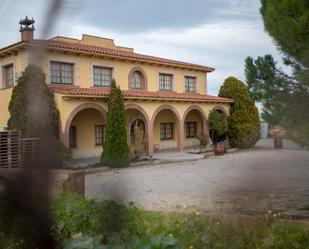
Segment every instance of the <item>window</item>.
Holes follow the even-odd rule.
[[[95,145],[103,145],[104,141],[104,126],[102,125],[95,125]]]
[[[51,83],[58,84],[73,84],[73,67],[74,65],[69,63],[55,62],[51,62]]]
[[[169,74],[159,74],[159,89],[163,91],[172,91],[172,85],[173,75]]]
[[[195,122],[186,122],[186,138],[192,138],[196,137],[197,131],[197,123]]]
[[[77,146],[77,131],[76,126],[72,126],[70,127],[69,138],[69,144],[70,148],[76,148]]]
[[[185,92],[196,92],[196,77],[190,77],[186,76],[185,79]]]
[[[131,88],[136,89],[144,89],[145,87],[145,82],[143,74],[139,71],[134,71],[132,75],[131,84]]]
[[[13,87],[14,85],[14,77],[13,68],[13,64],[9,65],[3,67],[4,83],[4,87],[9,88],[9,87]]]
[[[160,126],[160,136],[161,140],[169,140],[173,139],[173,123],[161,123]]]
[[[99,86],[108,87],[111,85],[112,77],[112,68],[100,67],[95,66],[94,68],[93,66],[93,80],[94,86]]]

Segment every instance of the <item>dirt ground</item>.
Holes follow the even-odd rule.
[[[278,150],[271,149],[271,142],[265,140],[253,149],[224,155],[191,162],[176,163],[123,169],[88,175],[86,179],[86,196],[92,198],[113,199],[127,203],[131,201],[138,207],[151,210],[171,210],[196,207],[211,211],[222,210],[245,213],[273,210],[291,214],[297,213],[306,216],[309,212],[309,151],[300,150],[296,147]]]

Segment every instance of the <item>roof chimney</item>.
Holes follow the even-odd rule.
[[[32,19],[28,19],[27,15],[26,18],[22,20],[22,18],[19,23],[20,24],[21,40],[21,41],[26,42],[31,42],[33,39],[33,34],[35,30],[34,25],[32,25],[36,22]]]

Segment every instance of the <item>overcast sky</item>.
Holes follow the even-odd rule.
[[[244,59],[249,55],[254,57],[270,53],[280,60],[280,56],[272,40],[264,30],[263,23],[259,12],[260,0],[114,0],[110,1],[102,0],[66,0],[61,12],[61,16],[53,19],[57,21],[50,36],[59,35],[80,38],[83,33],[115,39],[116,45],[132,47],[136,52],[185,61],[215,67],[216,71],[210,74],[208,80],[208,94],[217,95],[220,86],[228,76],[236,76],[244,81]],[[41,38],[42,30],[46,20],[46,8],[49,4],[50,0],[34,0],[30,1],[12,0],[0,0],[0,48],[20,40],[18,21],[27,15],[34,18],[36,22],[35,38]]]

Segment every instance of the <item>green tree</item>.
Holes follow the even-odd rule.
[[[309,62],[309,34],[308,30],[309,22],[309,0],[262,0],[261,12],[266,30],[274,39],[278,47],[284,54],[285,62],[288,64],[293,65],[296,70],[299,71],[305,70],[308,74]]]
[[[107,123],[106,128],[105,139],[103,147],[103,152],[101,158],[101,164],[106,165],[112,167],[125,167],[129,165],[129,151],[127,141],[127,134],[125,117],[124,102],[122,93],[119,86],[117,86],[115,80],[113,80],[110,87],[110,92],[108,100],[108,104]]]
[[[294,139],[304,146],[309,146],[309,114],[308,110],[309,104],[309,34],[308,30],[309,24],[309,2],[306,0],[262,0],[261,14],[262,14],[266,31],[272,36],[278,47],[283,53],[283,63],[291,68],[291,75],[286,74],[283,70],[278,67],[272,56],[268,55],[254,59],[249,56],[246,60],[245,73],[249,90],[253,99],[263,104],[263,112],[262,117],[272,125],[279,124],[286,128]]]
[[[255,60],[251,57],[247,57],[245,63],[245,71],[246,79],[249,91],[252,99],[258,102],[262,103],[263,107],[262,112],[262,118],[271,125],[276,125],[281,124],[283,120],[288,109],[291,107],[290,98],[295,86],[295,80],[291,77],[282,72],[277,66],[277,64],[271,55],[266,55],[263,57],[259,57]]]
[[[13,91],[9,106],[10,117],[8,123],[8,128],[12,130],[20,130],[23,137],[38,137],[57,136],[58,132],[58,123],[59,113],[54,102],[54,95],[48,88],[45,81],[45,75],[39,66],[29,65],[25,70],[17,81],[17,84]]]
[[[231,108],[230,115],[228,118],[228,134],[231,146],[236,147],[245,148],[254,146],[259,139],[260,131],[260,122],[258,110],[250,96],[246,85],[238,79],[233,77],[228,77],[225,81],[221,87],[219,92],[219,96],[222,97],[234,99],[234,103],[232,103]]]
[[[208,122],[209,129],[211,138],[213,143],[217,143],[223,141],[227,132],[228,125],[227,122],[225,115],[225,114],[217,112],[218,111],[213,111],[209,113]]]

